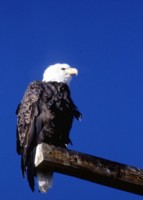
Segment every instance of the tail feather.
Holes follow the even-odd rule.
[[[45,172],[37,171],[36,175],[37,173],[37,178],[39,189],[40,192],[45,193],[52,187],[53,179],[53,172],[49,171],[50,172]]]
[[[41,169],[36,169],[37,183],[38,181],[39,190],[40,192],[45,193],[49,190],[48,189],[52,187],[53,173],[54,172],[49,171],[47,172],[39,170]],[[39,144],[36,148],[35,160],[34,161],[36,167],[36,163],[37,164],[40,157],[41,148]]]

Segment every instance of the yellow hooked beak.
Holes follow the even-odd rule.
[[[66,71],[66,73],[70,75],[78,75],[78,70],[75,68],[68,68],[64,70]]]

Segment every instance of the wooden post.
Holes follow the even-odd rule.
[[[101,158],[74,151],[53,146],[43,143],[39,145],[40,153],[37,159],[36,158],[35,166],[44,170],[48,171],[49,169],[53,171],[80,178],[86,180],[97,183],[114,188],[141,195],[143,195],[143,170],[138,168],[115,162]]]

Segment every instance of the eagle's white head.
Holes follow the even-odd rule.
[[[69,65],[64,63],[65,64],[56,63],[58,64],[51,65],[45,70],[43,76],[43,80],[41,80],[47,82],[52,81],[61,82],[65,83],[69,85],[70,82],[72,78],[72,75],[76,75],[78,74],[78,70],[75,68],[70,67]]]

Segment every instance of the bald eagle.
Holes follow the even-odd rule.
[[[38,156],[39,149],[37,145],[43,142],[50,145],[54,145],[59,147],[66,148],[71,141],[69,137],[69,133],[72,126],[73,120],[75,118],[79,120],[81,118],[81,114],[78,110],[76,106],[71,98],[70,93],[69,84],[73,75],[78,74],[78,70],[76,68],[72,68],[67,64],[58,64],[53,65],[49,66],[44,72],[42,81],[34,81],[30,83],[24,95],[22,100],[17,109],[17,152],[21,157],[21,168],[23,176],[27,175],[27,179],[30,187],[33,192],[34,190],[34,178],[36,175],[40,192],[47,192],[52,185],[52,179],[53,171],[45,172],[37,170],[34,165],[34,162]]]

